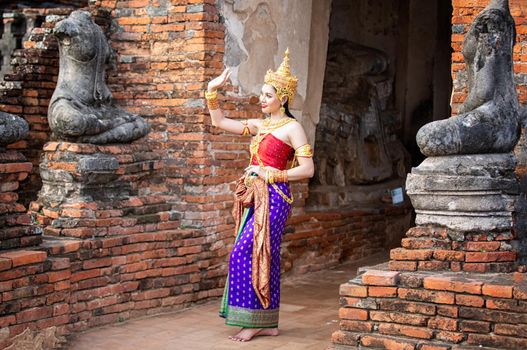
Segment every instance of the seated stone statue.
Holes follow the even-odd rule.
[[[13,143],[17,141],[26,137],[29,130],[27,122],[24,119],[17,116],[2,112],[0,112],[0,147]]]
[[[490,4],[479,14],[466,35],[462,52],[466,61],[468,77],[468,96],[458,115],[449,119],[437,121],[427,124],[418,131],[416,138],[422,153],[427,156],[434,156],[458,154],[505,153],[512,151],[519,138],[518,99],[514,83],[512,54],[515,41],[515,26],[507,0],[492,0]]]
[[[60,69],[57,85],[50,102],[48,113],[49,125],[53,132],[54,138],[67,141],[98,144],[131,142],[149,133],[149,127],[146,121],[138,115],[131,114],[114,106],[112,102],[112,96],[105,82],[105,71],[107,62],[110,56],[110,49],[106,39],[100,27],[94,23],[89,13],[82,11],[73,11],[69,17],[57,23],[53,33],[58,38],[60,49]]]

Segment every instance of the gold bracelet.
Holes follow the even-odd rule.
[[[285,170],[281,171],[276,171],[273,177],[275,182],[288,182],[287,171]]]
[[[219,104],[218,100],[208,100],[207,103],[207,107],[208,105],[209,110],[215,110],[219,109]]]
[[[217,96],[217,91],[215,90],[211,92],[206,91],[205,93],[205,97],[207,101],[207,105],[209,109],[210,110],[214,110],[219,109],[219,104]]]
[[[217,97],[217,90],[216,90],[209,92],[210,91],[205,91],[205,97],[207,100],[212,99],[216,99]]]

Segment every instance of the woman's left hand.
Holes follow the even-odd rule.
[[[246,176],[252,174],[250,173],[254,173],[257,174],[260,178],[265,179],[265,169],[257,165],[251,165],[246,168],[245,169],[245,174]]]

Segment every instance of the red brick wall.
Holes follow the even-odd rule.
[[[328,349],[340,349],[339,345],[360,346],[366,348],[422,350],[478,349],[523,349],[527,347],[527,282],[521,274],[505,274],[488,276],[475,274],[469,275],[417,273],[391,272],[379,270],[368,270],[365,274],[340,286],[340,330],[333,334],[332,341],[336,346]]]
[[[4,83],[0,85],[0,110],[18,115],[26,120],[31,128],[27,138],[11,145],[10,148],[20,150],[33,165],[33,170],[28,179],[21,184],[20,197],[21,202],[27,206],[30,200],[34,199],[41,185],[38,167],[41,149],[50,136],[47,118],[47,110],[51,96],[55,88],[58,72],[58,44],[50,35],[55,22],[46,22],[39,28],[35,28],[24,45],[24,49],[15,51],[13,59],[13,72],[4,76]],[[26,9],[20,12],[28,16],[43,18],[48,15],[56,15],[60,16],[67,15],[72,9]]]
[[[226,261],[234,237],[231,213],[233,184],[249,161],[248,138],[226,134],[211,125],[202,96],[207,82],[223,70],[224,30],[213,0],[129,0],[99,0],[92,2],[89,9],[97,18],[97,22],[111,30],[110,43],[116,52],[115,66],[107,71],[108,82],[116,104],[145,117],[152,126],[152,132],[139,144],[155,151],[165,166],[152,172],[147,195],[163,195],[173,212],[181,213],[180,228],[151,232],[130,232],[122,237],[88,239],[82,242],[48,239],[36,250],[45,249],[49,256],[32,252],[0,258],[0,290],[4,312],[0,320],[0,327],[9,326],[11,337],[26,328],[40,329],[55,325],[64,326],[62,332],[73,331],[126,318],[184,306],[189,303],[221,294],[227,269]],[[325,268],[347,259],[359,259],[386,249],[386,236],[392,228],[392,222],[408,215],[410,208],[388,206],[371,211],[304,213],[308,182],[293,184],[295,207],[284,237],[282,270],[300,273]],[[50,136],[46,115],[49,102],[55,84],[58,66],[56,43],[49,34],[52,22],[35,31],[23,50],[16,53],[20,60],[0,103],[0,108],[25,117],[31,125],[30,137],[12,146],[25,153],[37,170],[42,147]],[[261,118],[255,97],[239,97],[235,87],[227,87],[221,99],[226,114],[233,118]],[[21,191],[33,200],[39,187],[38,173],[34,173],[28,187]],[[29,275],[35,275],[33,292],[28,293]]]
[[[487,6],[490,0],[453,0],[452,31],[452,78],[454,82],[452,101],[452,113],[456,114],[460,105],[464,102],[467,93],[466,78],[466,70],[464,60],[461,51],[465,33],[467,32],[476,16]],[[517,35],[514,50],[514,69],[519,100],[523,104],[527,104],[527,1],[523,0],[510,0],[510,10],[516,24]]]

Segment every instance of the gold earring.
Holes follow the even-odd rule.
[[[284,115],[285,113],[285,107],[282,105],[280,109],[281,114]]]

